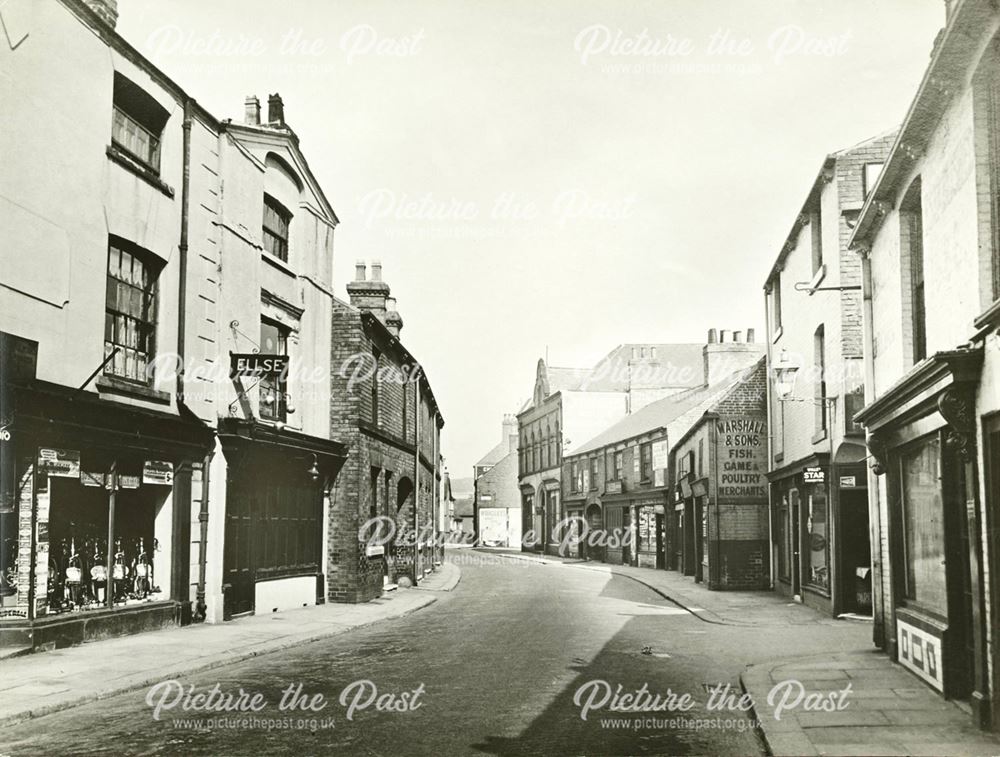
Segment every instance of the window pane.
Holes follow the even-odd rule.
[[[940,442],[935,438],[903,453],[900,464],[906,568],[906,597],[941,612],[946,613],[946,599],[943,507],[939,477]]]
[[[829,589],[829,535],[827,505],[828,501],[824,487],[819,484],[812,493],[808,495],[808,516],[806,524],[809,542],[809,566],[808,583],[823,589]]]

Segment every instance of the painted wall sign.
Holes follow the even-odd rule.
[[[282,373],[287,370],[289,359],[287,355],[264,354],[258,353],[231,353],[230,372],[230,377],[243,376],[258,376]]]
[[[38,454],[38,465],[40,470],[50,476],[78,478],[80,474],[80,451],[41,448]]]
[[[174,473],[173,463],[166,461],[146,460],[144,463],[142,474],[142,483],[146,484],[173,485]]]
[[[668,465],[668,449],[666,439],[652,443],[652,461],[654,469],[666,469]]]
[[[733,501],[766,499],[768,493],[765,475],[766,465],[767,425],[761,420],[741,416],[737,417],[720,418],[716,423],[718,451],[718,470],[717,495],[720,500]]]

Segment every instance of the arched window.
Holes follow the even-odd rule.
[[[541,468],[545,469],[549,468],[549,449],[548,447],[549,431],[547,426],[541,435]]]

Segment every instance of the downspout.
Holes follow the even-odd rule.
[[[180,404],[184,402],[185,337],[186,323],[187,260],[189,239],[190,174],[191,150],[192,111],[190,98],[186,98],[184,104],[183,137],[183,167],[181,193],[181,219],[180,238],[178,248],[179,257],[178,264],[179,271],[177,352],[178,366],[175,374],[177,399]]]
[[[206,594],[207,562],[206,550],[208,541],[210,478],[210,466],[215,452],[210,452],[204,457],[202,477],[202,493],[199,512],[199,550],[198,579],[194,617],[195,622],[204,622],[207,614]]]
[[[418,556],[420,552],[418,523],[420,480],[421,410],[420,381],[416,381],[415,414],[414,489],[413,522],[414,533],[413,558],[413,574],[414,586],[418,581]]]
[[[876,647],[884,650],[885,617],[883,603],[882,544],[878,479],[871,467],[867,465],[868,491],[872,569],[872,591],[873,641]],[[874,400],[875,392],[872,275],[871,271],[870,248],[860,251],[862,269],[863,329],[863,343],[865,371],[864,383],[866,404]]]
[[[443,562],[443,559],[439,560],[437,554],[438,548],[438,518],[439,496],[439,441],[440,428],[438,424],[439,414],[436,410],[433,417],[434,440],[433,486],[431,506],[432,552],[432,570],[436,563]],[[441,546],[442,553],[441,557],[443,558],[443,546]]]
[[[773,433],[773,400],[770,376],[770,371],[772,364],[772,319],[767,297],[767,290],[765,286],[765,318],[766,360],[765,373],[766,407],[768,423],[767,446],[767,469],[770,471],[774,458],[773,448],[774,444]],[[769,480],[767,486],[768,495],[767,502],[768,526],[769,587],[772,591],[775,587],[775,553],[773,513],[773,488]],[[782,423],[782,434],[784,428]]]

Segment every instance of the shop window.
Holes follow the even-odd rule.
[[[158,175],[160,166],[160,145],[162,133],[169,116],[168,112],[152,97],[137,85],[120,74],[115,73],[113,91],[112,145]]]
[[[907,448],[901,453],[899,465],[904,563],[906,568],[904,578],[904,597],[944,616],[947,608],[946,589],[944,513],[941,493],[940,472],[941,449],[939,439],[935,437]]]
[[[259,411],[262,419],[279,422],[285,422],[287,418],[287,370],[277,373],[264,374],[259,381]],[[262,318],[261,323],[260,345],[261,353],[267,355],[287,355],[287,345],[289,329],[277,323]]]
[[[284,262],[288,262],[288,251],[289,229],[292,214],[280,203],[272,197],[265,194],[264,199],[263,227],[262,232],[264,248],[266,252]]]
[[[808,509],[805,522],[806,536],[809,553],[807,565],[806,583],[827,592],[830,587],[829,562],[829,524],[828,501],[824,485],[815,485],[812,492],[806,494]]]
[[[640,446],[640,472],[641,480],[646,481],[651,480],[653,473],[652,448],[652,444],[647,443]]]
[[[143,475],[145,461],[131,458],[118,459],[101,451],[40,449],[35,495],[38,506],[38,534],[46,534],[48,580],[41,583],[44,588],[45,613],[54,614],[133,605],[167,598],[170,586],[169,565],[163,562],[159,543],[169,544],[172,537],[169,527],[156,525],[171,522],[157,517],[161,509],[168,506],[170,488],[165,477],[162,483],[151,483]],[[157,463],[159,471],[172,470],[171,463]],[[107,483],[114,485],[114,504],[112,517],[112,495]]]
[[[106,374],[145,384],[151,384],[150,364],[155,355],[155,342],[157,299],[157,279],[160,267],[149,253],[113,236],[109,242],[105,327],[105,358],[117,350],[105,367]]]

